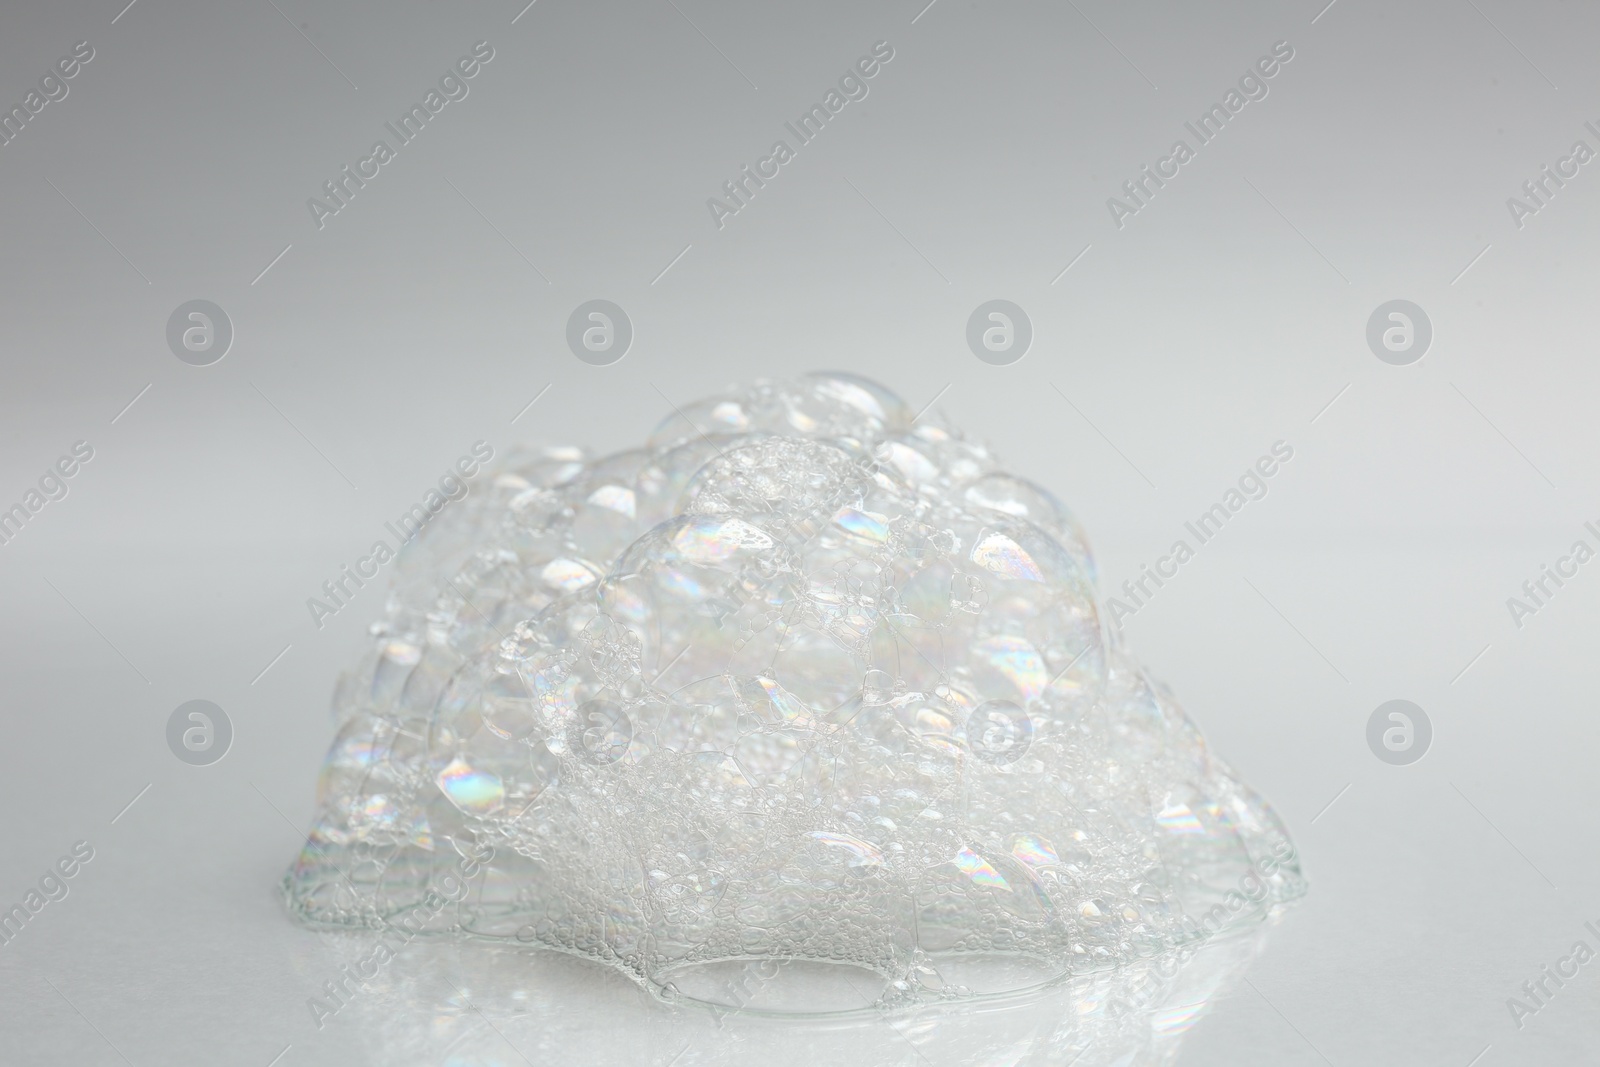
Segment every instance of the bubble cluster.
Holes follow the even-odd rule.
[[[827,964],[881,1009],[1009,992],[1061,976],[1130,963],[1259,918],[1305,891],[1287,834],[1272,810],[1211,755],[1189,716],[1129,656],[1097,607],[1093,556],[1075,519],[1048,490],[1003,471],[987,448],[910,409],[883,386],[843,373],[737,388],[677,410],[640,449],[595,459],[571,448],[520,453],[409,546],[372,650],[334,695],[340,727],[319,781],[316,824],[284,887],[291,910],[310,924],[440,930],[560,950],[612,965],[665,998],[711,999],[704,977],[737,959]],[[805,986],[788,1007],[809,1012],[832,1002]]]

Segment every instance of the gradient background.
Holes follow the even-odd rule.
[[[9,508],[80,438],[96,456],[0,554],[6,689],[0,901],[9,908],[77,839],[97,856],[0,956],[0,1058],[16,1063],[293,1065],[399,1061],[375,1009],[313,1027],[305,1003],[339,960],[323,939],[290,925],[273,893],[310,814],[334,675],[357,657],[383,596],[372,586],[319,632],[304,603],[478,439],[630,446],[679,404],[741,379],[841,367],[884,381],[918,408],[930,401],[1078,511],[1112,587],[1155,559],[1278,438],[1297,450],[1272,483],[1127,626],[1139,654],[1182,698],[1214,747],[1275,804],[1298,839],[1313,889],[1183,1043],[1182,1064],[1589,1064],[1600,1050],[1600,963],[1590,963],[1519,1031],[1505,1002],[1600,920],[1600,860],[1596,856],[1600,563],[1591,563],[1519,631],[1504,602],[1600,517],[1594,323],[1600,163],[1591,164],[1520,230],[1504,201],[1600,122],[1596,10],[1576,3],[1440,0],[1413,3],[891,2],[746,5],[703,0],[342,3],[73,0],[0,13],[0,104],[13,105],[80,39],[96,56],[0,155],[0,299],[6,331],[0,502]],[[566,995],[560,1044],[549,1001],[465,1005],[420,973],[411,1012],[437,1012],[428,1063],[619,1062],[819,1061],[805,1038],[729,1045],[723,1033],[660,1029],[637,996],[598,980],[592,1001]],[[320,232],[304,204],[481,39],[496,51],[471,86]],[[896,55],[819,137],[720,232],[704,204],[881,39]],[[1118,230],[1104,204],[1281,39],[1296,57],[1145,209]],[[1417,701],[1433,720],[1433,750],[1411,767],[1385,766],[1366,747],[1367,716],[1392,697]],[[194,697],[226,708],[236,735],[221,763],[190,768],[165,748],[167,715]],[[589,367],[565,347],[567,315],[593,297],[625,307],[636,337],[621,363]],[[989,367],[966,349],[967,315],[994,297],[1027,309],[1035,341],[1020,363]],[[218,302],[236,329],[225,360],[193,368],[167,350],[166,318],[194,297]],[[1390,367],[1365,346],[1367,316],[1394,297],[1426,308],[1435,338],[1422,362]],[[937,1027],[851,1044],[860,1062],[1012,1064],[941,1038]]]

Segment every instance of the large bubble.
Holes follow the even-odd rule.
[[[1129,964],[1259,919],[1305,890],[1291,842],[1273,811],[1209,754],[1195,724],[1110,635],[1096,600],[1094,563],[1079,524],[1050,491],[1003,471],[984,446],[918,418],[885,387],[845,374],[825,374],[740,388],[682,407],[640,449],[596,460],[570,448],[521,453],[411,545],[372,650],[336,690],[339,730],[319,782],[315,828],[284,884],[290,910],[309,924],[471,935],[580,955],[618,969],[664,998],[724,1004],[720,974],[739,961],[781,960],[786,989],[765,991],[761,1003],[800,1013],[899,1007],[1017,992],[1071,974]]]

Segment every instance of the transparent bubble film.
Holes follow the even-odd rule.
[[[719,975],[743,961],[783,963],[758,975],[801,974],[779,1011],[837,1011],[840,982],[879,1010],[1010,993],[1069,975],[1134,963],[1258,921],[1305,891],[1293,846],[1276,814],[1216,757],[1175,699],[1132,660],[1096,603],[1094,559],[1075,519],[1048,490],[1002,470],[989,450],[874,383],[843,373],[743,386],[675,410],[642,448],[596,459],[570,447],[513,454],[436,517],[402,553],[386,616],[362,665],[340,679],[334,701],[339,730],[319,780],[315,828],[283,885],[291,912],[312,925],[458,934],[552,949],[607,963],[667,1000],[727,1001]]]

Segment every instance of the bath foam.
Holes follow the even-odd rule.
[[[1216,757],[1176,700],[1135,662],[1097,604],[1093,555],[1073,515],[1046,489],[1005,472],[987,449],[870,381],[842,373],[742,386],[675,411],[641,448],[596,459],[569,447],[515,453],[406,549],[370,652],[336,687],[337,735],[320,776],[314,829],[282,886],[291,912],[310,925],[488,938],[584,956],[619,970],[663,998],[801,1014],[896,1008],[1015,993],[1067,976],[1134,963],[1259,921],[1306,891],[1291,840],[1273,810]]]

